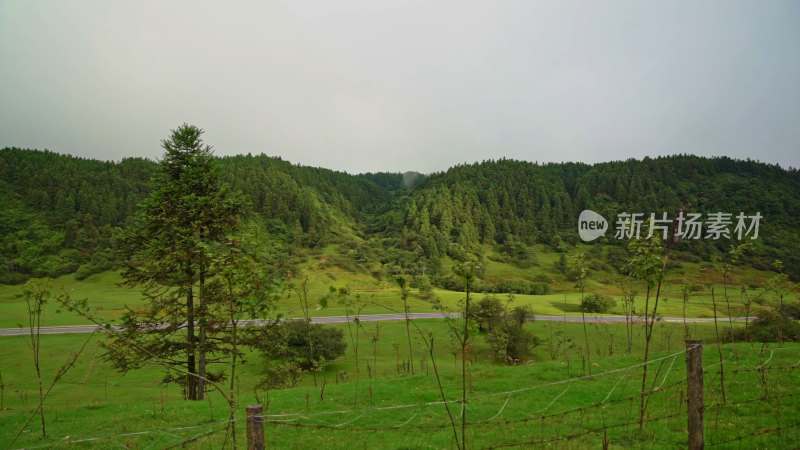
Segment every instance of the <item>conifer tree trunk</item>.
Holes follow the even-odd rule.
[[[189,285],[187,292],[187,341],[188,345],[187,354],[187,371],[190,375],[187,381],[187,395],[189,400],[198,400],[197,396],[196,359],[196,350],[195,321],[195,313],[193,293],[193,288]]]
[[[201,268],[199,276],[199,292],[200,292],[198,317],[199,327],[199,341],[198,352],[199,358],[197,388],[197,400],[203,400],[206,388],[205,384],[207,360],[207,308],[205,290],[205,268]]]

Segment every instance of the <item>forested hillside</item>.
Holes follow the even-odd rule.
[[[612,229],[601,242],[616,245],[627,244],[626,240],[614,239],[613,222],[618,212],[667,214],[671,219],[680,207],[689,212],[706,214],[716,212],[754,214],[759,211],[763,217],[758,239],[753,242],[756,251],[750,253],[747,260],[762,269],[769,269],[774,259],[782,260],[796,278],[800,273],[800,229],[796,220],[800,211],[800,173],[756,162],[682,155],[639,161],[610,162],[593,165],[570,163],[540,165],[526,162],[503,160],[453,167],[446,172],[432,175],[405,203],[403,220],[395,227],[402,235],[402,247],[434,259],[445,254],[461,260],[465,253],[480,253],[482,244],[498,244],[509,253],[524,253],[524,247],[536,243],[545,243],[555,249],[578,243],[577,220],[582,209],[593,209],[608,219]],[[727,251],[737,239],[702,239],[681,241],[676,248],[706,260],[711,253]]]
[[[53,276],[76,271],[86,274],[110,268],[115,264],[111,253],[113,229],[124,225],[148,191],[148,183],[153,166],[151,162],[141,159],[125,159],[119,163],[103,162],[65,156],[46,151],[36,151],[7,148],[0,151],[0,198],[3,206],[0,210],[0,252],[4,263],[0,271],[0,282],[20,282],[31,276]]]
[[[503,160],[457,166],[426,178],[415,174],[385,173],[354,175],[318,168],[298,166],[274,157],[245,155],[219,158],[224,178],[246,197],[251,222],[290,253],[336,243],[351,256],[348,270],[367,270],[368,266],[417,267],[421,261],[435,268],[443,256],[461,260],[472,254],[482,257],[487,248],[493,248],[512,261],[531,259],[534,244],[545,244],[560,252],[579,242],[576,225],[581,210],[593,209],[612,222],[620,212],[673,213],[681,208],[694,212],[762,213],[760,234],[745,262],[767,270],[775,259],[782,260],[787,272],[796,280],[800,275],[800,179],[800,172],[755,162],[718,158],[711,159],[685,155],[591,165],[578,163],[544,164]],[[81,277],[116,266],[113,253],[115,229],[123,226],[149,191],[148,182],[156,166],[152,161],[132,157],[116,163],[77,158],[44,151],[7,148],[0,150],[0,253],[0,283],[20,282],[31,276],[52,276],[74,272]],[[710,254],[726,251],[735,240],[701,240],[679,242],[677,249],[683,257],[707,259]],[[597,242],[620,248],[626,242],[614,239],[613,230]]]

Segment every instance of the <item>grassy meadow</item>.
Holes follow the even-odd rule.
[[[655,329],[648,381],[649,390],[648,422],[640,433],[636,424],[644,326],[636,326],[631,354],[627,352],[624,325],[588,325],[592,354],[592,378],[583,356],[581,324],[533,322],[525,325],[542,340],[529,361],[515,367],[491,364],[491,353],[482,336],[475,338],[469,375],[468,442],[474,448],[553,439],[581,432],[590,432],[558,445],[598,446],[603,434],[588,431],[624,422],[628,425],[607,429],[612,447],[679,448],[685,441],[685,415],[681,416],[685,372],[682,324],[657,323]],[[249,355],[236,380],[238,439],[244,442],[244,405],[264,403],[267,443],[276,447],[305,448],[324,442],[338,448],[452,448],[453,436],[437,385],[436,374],[419,336],[415,336],[415,375],[400,370],[407,355],[402,345],[405,334],[403,322],[369,323],[359,328],[359,361],[356,367],[352,345],[345,356],[330,364],[314,379],[306,375],[296,388],[268,392],[257,389],[260,364],[258,355]],[[17,431],[24,430],[14,447],[111,448],[134,445],[140,448],[164,448],[224,426],[229,406],[216,391],[204,402],[183,401],[177,387],[160,385],[163,371],[153,366],[121,375],[102,360],[99,344],[104,335],[43,335],[43,373],[47,384],[65,359],[88,341],[75,366],[54,386],[45,404],[49,438],[41,439],[38,415],[23,429],[36,404],[37,385],[25,337],[5,337],[0,352],[3,382],[2,445],[6,448]],[[740,343],[722,346],[729,404],[722,406],[719,385],[719,358],[715,344],[705,344],[704,356],[706,404],[720,407],[706,406],[707,442],[731,438],[781,422],[786,427],[800,415],[800,404],[792,397],[778,407],[768,400],[734,404],[741,401],[796,393],[796,370],[800,361],[800,344],[782,346]],[[460,417],[460,364],[442,320],[419,320],[417,326],[433,334],[437,367],[454,418]],[[193,448],[218,448],[225,440],[224,430],[189,443]],[[690,324],[691,337],[713,341],[713,324]],[[773,447],[798,441],[788,430],[783,436],[763,436],[761,441]],[[551,349],[550,340],[561,345]]]
[[[325,263],[325,258],[335,251],[335,245],[330,245],[310,254],[298,269],[308,281],[309,299],[312,303],[327,293],[330,287],[347,287],[354,296],[358,296],[362,314],[378,314],[402,310],[399,288],[388,278],[378,279],[366,273],[353,273]],[[486,272],[484,278],[491,282],[510,280],[549,280],[550,295],[514,295],[513,305],[531,305],[537,315],[580,315],[581,294],[575,287],[575,282],[566,281],[553,267],[558,254],[541,246],[537,255],[537,264],[524,270],[513,264],[494,261],[489,257],[485,261]],[[728,306],[723,296],[724,287],[721,274],[711,269],[708,264],[682,263],[680,268],[667,270],[659,306],[659,315],[666,317],[683,317],[684,305],[680,289],[684,279],[693,285],[693,289],[686,304],[686,317],[709,318],[715,316],[711,292],[713,287],[716,298],[718,317],[728,317]],[[119,319],[128,307],[138,309],[144,302],[140,290],[122,285],[123,280],[117,272],[103,272],[79,281],[72,275],[65,275],[50,281],[52,295],[68,294],[74,299],[87,299],[94,317],[104,320]],[[729,275],[728,296],[731,317],[741,317],[745,315],[744,301],[764,297],[763,284],[773,273],[740,266]],[[14,328],[28,323],[24,300],[15,297],[24,287],[0,285],[0,328]],[[624,314],[619,296],[622,292],[616,282],[620,276],[613,271],[600,270],[590,273],[585,293],[597,293],[613,297],[618,303],[609,314]],[[45,322],[48,326],[88,324],[86,319],[69,312],[58,312],[56,305],[49,305]],[[301,317],[302,313],[296,295],[286,291],[276,302],[276,313],[286,317]],[[458,311],[458,301],[464,297],[464,293],[434,288],[433,292],[446,310]],[[435,311],[430,302],[421,295],[417,289],[412,289],[408,302],[413,313]],[[345,314],[344,306],[331,301],[327,308],[314,311],[316,316],[336,316]],[[633,308],[641,314],[645,306],[645,286],[633,286],[637,293]],[[752,303],[751,315],[761,307],[756,303]],[[492,294],[505,301],[509,297],[505,294]],[[573,253],[586,250],[578,247]],[[477,293],[475,298],[481,298],[484,294]],[[295,285],[303,280],[295,278]],[[442,267],[449,267],[446,260]]]
[[[540,341],[530,357],[514,366],[497,365],[483,333],[474,337],[470,351],[467,442],[470,449],[513,445],[575,448],[600,447],[605,436],[612,448],[684,448],[686,440],[684,338],[704,340],[706,443],[722,443],[731,447],[778,448],[800,445],[796,420],[800,415],[797,386],[800,345],[723,344],[717,349],[714,323],[655,323],[648,370],[646,424],[639,431],[638,412],[644,342],[644,324],[634,324],[630,352],[625,324],[586,324],[592,362],[586,361],[583,326],[579,323],[532,321],[525,325]],[[261,355],[248,352],[235,377],[237,439],[245,445],[245,405],[263,403],[267,445],[282,448],[307,448],[322,445],[333,448],[446,448],[456,446],[448,415],[460,426],[460,353],[444,320],[416,320],[412,335],[414,374],[409,373],[405,326],[402,322],[342,324],[348,346],[347,352],[314,376],[305,374],[294,389],[266,391],[258,387],[264,369]],[[0,371],[2,390],[0,417],[0,448],[166,448],[183,445],[192,448],[231,447],[232,438],[225,429],[229,406],[221,394],[213,390],[206,401],[185,401],[176,385],[163,385],[164,370],[150,365],[121,375],[102,358],[103,334],[42,335],[42,370],[46,389],[70,354],[81,351],[75,363],[53,386],[45,403],[48,437],[43,440],[38,416],[32,417],[37,404],[38,388],[27,336],[0,337]],[[715,291],[720,332],[743,323],[729,323],[721,275],[701,264],[684,263],[668,272],[658,310],[661,317],[683,317],[713,318],[711,288]],[[362,314],[378,314],[403,310],[398,288],[391,280],[347,272],[324,262],[334,248],[324,248],[309,256],[301,268],[308,276],[309,298],[313,302],[334,287],[348,287]],[[514,295],[511,306],[530,304],[537,315],[579,316],[580,292],[553,269],[556,253],[540,252],[537,264],[527,269],[487,259],[485,280],[549,280],[549,295]],[[87,299],[93,315],[102,320],[117,320],[128,307],[135,309],[145,304],[138,290],[122,286],[119,274],[107,271],[77,282],[71,274],[51,281],[51,293]],[[772,273],[737,267],[728,288],[731,317],[745,316],[744,300],[765,295],[760,286]],[[14,328],[27,322],[24,300],[16,297],[22,286],[0,286],[0,328]],[[593,271],[585,293],[602,293],[618,300],[611,314],[622,314],[620,291],[613,272]],[[44,326],[85,324],[86,319],[48,304]],[[276,304],[276,314],[291,318],[302,316],[296,294],[284,293]],[[456,311],[464,293],[433,289],[447,311]],[[408,302],[413,312],[434,311],[433,306],[414,288]],[[313,315],[345,315],[344,306],[333,303]],[[695,286],[685,306],[679,288],[685,278]],[[723,403],[720,385],[720,352],[724,361],[726,398]],[[638,285],[635,310],[644,312],[644,288]],[[434,337],[432,358],[422,334]],[[358,361],[349,331],[358,337]],[[450,410],[442,401],[437,374]],[[753,433],[745,440],[729,440]]]

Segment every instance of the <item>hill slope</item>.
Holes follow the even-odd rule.
[[[511,263],[535,261],[535,245],[543,244],[563,253],[579,242],[576,225],[579,212],[592,208],[612,222],[620,212],[667,213],[670,217],[680,208],[705,215],[714,212],[761,214],[759,237],[744,261],[759,269],[769,269],[774,259],[780,259],[793,279],[800,279],[800,227],[794,219],[800,215],[800,172],[758,162],[684,155],[590,165],[578,163],[544,164],[503,160],[457,166],[428,177],[384,173],[355,175],[318,168],[298,166],[274,157],[245,155],[219,158],[226,180],[247,197],[253,221],[290,253],[334,244],[352,260],[348,270],[399,270],[425,265],[434,269],[445,260],[468,258],[470,254],[483,258],[489,252]],[[0,212],[0,282],[19,282],[30,276],[52,276],[77,271],[80,277],[113,267],[115,263],[112,253],[114,228],[123,226],[149,191],[148,181],[156,166],[152,161],[130,157],[117,163],[78,158],[42,151],[7,148],[0,150],[0,199],[5,207]],[[726,251],[737,239],[698,239],[679,242],[677,255],[696,261]],[[625,242],[609,234],[598,242],[610,248],[608,262],[617,267]]]
[[[592,209],[608,219],[612,228],[618,212],[667,214],[671,219],[680,207],[689,212],[706,214],[717,212],[752,215],[759,212],[762,216],[758,238],[747,260],[762,269],[769,269],[774,258],[782,260],[795,278],[800,276],[800,230],[794,218],[800,214],[800,173],[751,161],[738,161],[727,158],[712,159],[681,155],[640,161],[632,160],[591,165],[571,163],[539,165],[526,162],[503,160],[458,166],[430,177],[406,202],[402,218],[394,229],[401,233],[401,246],[430,258],[446,255],[459,259],[466,253],[480,253],[482,244],[499,244],[506,253],[520,252],[520,247],[542,242],[556,249],[565,249],[578,243],[577,220],[581,210]],[[738,239],[716,239],[683,240],[676,249],[705,259],[712,253],[726,252]],[[627,243],[610,232],[599,242],[617,246]]]

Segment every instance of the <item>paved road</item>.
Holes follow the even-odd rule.
[[[63,334],[90,333],[101,328],[95,325],[73,325],[69,326],[53,326],[40,328],[41,334]],[[363,322],[394,321],[404,320],[404,315],[400,313],[376,314],[359,316],[359,320]],[[535,320],[542,321],[580,323],[583,319],[579,316],[562,316],[536,315]],[[584,317],[588,323],[625,323],[625,316],[588,316]],[[312,318],[312,322],[323,324],[346,323],[349,319],[345,316],[326,316]],[[0,336],[29,335],[29,328],[6,328],[0,330]],[[446,313],[410,313],[410,319],[433,319],[446,317]],[[687,318],[686,321],[692,323],[713,322],[712,318]],[[666,322],[683,322],[683,318],[665,317],[661,319]],[[243,320],[243,324],[261,325],[265,321],[255,320]],[[644,317],[635,317],[635,321],[644,322]],[[450,313],[450,317],[459,317],[458,313]],[[734,321],[745,321],[745,318],[734,318]],[[719,321],[723,322],[729,319],[720,317]],[[354,320],[351,315],[350,320]]]
[[[585,318],[587,323],[626,323],[626,316],[587,316]],[[582,323],[582,316],[558,316],[536,315],[534,320],[541,321],[564,321],[572,323]],[[686,318],[686,323],[710,323],[715,320],[712,318]],[[685,320],[680,317],[660,317],[660,321],[672,323],[681,323]],[[637,316],[632,319],[636,322],[644,322],[644,316]],[[743,322],[747,319],[743,317],[736,317],[732,321]],[[722,317],[718,318],[718,322],[727,322],[729,318]],[[748,319],[751,321],[755,319],[753,316]]]

